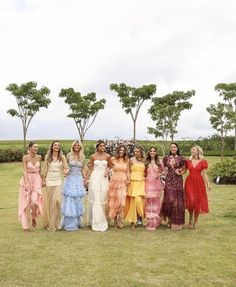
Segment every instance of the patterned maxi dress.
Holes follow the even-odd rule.
[[[109,214],[108,212],[109,219],[114,219],[116,220],[119,227],[121,227],[123,223],[124,212],[126,200],[127,186],[127,177],[129,170],[129,163],[122,160],[123,161],[112,160],[113,166],[112,171],[112,175],[110,181],[108,195],[108,204]]]
[[[77,230],[82,225],[81,220],[84,213],[83,198],[86,193],[84,186],[82,174],[82,164],[80,161],[76,161],[70,158],[69,159],[69,173],[66,177],[64,183],[62,192],[63,196],[62,211],[63,219],[62,224],[62,228],[68,231],[73,231]]]
[[[148,230],[154,230],[159,226],[160,222],[160,216],[161,205],[162,201],[161,198],[163,187],[163,186],[160,179],[160,174],[163,172],[164,168],[162,163],[159,167],[157,164],[152,165],[150,163],[146,171],[147,173],[145,181],[145,188],[146,198],[145,207],[146,219],[147,223],[146,228]]]
[[[170,220],[171,224],[171,229],[181,229],[185,222],[185,214],[184,197],[183,184],[183,180],[182,176],[176,174],[174,170],[181,168],[185,165],[185,161],[184,157],[180,156],[174,158],[174,164],[172,164],[173,158],[172,156],[166,156],[163,160],[164,166],[168,169],[165,182],[164,195],[161,212],[162,216],[166,217]]]

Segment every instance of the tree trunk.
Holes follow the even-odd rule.
[[[236,122],[235,124],[235,129],[234,127],[235,133],[235,144],[234,149],[236,152]]]
[[[136,141],[136,120],[137,119],[133,120],[133,140]]]
[[[235,98],[234,105],[234,132],[235,140],[234,149],[236,152],[236,100]]]
[[[24,146],[24,151],[27,152],[26,143],[26,137],[27,131],[25,127],[23,125],[23,136],[24,144],[23,142]]]
[[[165,137],[164,139],[165,134],[163,130],[162,139],[162,150],[163,158],[165,155]]]
[[[224,150],[224,137],[222,133],[221,135],[221,161],[223,164],[224,156],[223,152]]]

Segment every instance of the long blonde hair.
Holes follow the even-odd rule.
[[[77,142],[80,146],[79,155],[78,154],[79,158],[79,162],[80,160],[82,163],[85,158],[83,146],[81,142],[82,141],[76,140],[72,143],[69,155],[70,156],[74,157],[75,153],[74,150],[74,146]]]
[[[198,145],[194,145],[191,149],[192,151],[193,148],[197,149],[198,153],[198,156],[200,160],[204,159],[203,152],[202,148],[199,146]],[[190,158],[192,161],[193,158],[191,154]]]

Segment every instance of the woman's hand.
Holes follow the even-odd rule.
[[[206,186],[208,191],[211,191],[211,187],[209,182],[207,182]]]
[[[44,176],[42,179],[42,187],[45,187],[46,185],[46,178]]]
[[[87,177],[86,176],[83,180],[84,186],[86,189],[88,186],[89,181]]]
[[[25,189],[28,193],[30,190],[30,186],[27,182],[25,185]]]
[[[180,176],[181,174],[182,176],[182,170],[181,169],[177,169],[176,168],[175,173]]]
[[[109,169],[107,167],[105,170],[104,177],[108,177],[109,173]]]
[[[69,172],[69,168],[64,168],[63,171],[64,176],[67,176]]]

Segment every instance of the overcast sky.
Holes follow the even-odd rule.
[[[110,83],[124,83],[137,87],[146,84],[157,84],[157,96],[162,96],[176,90],[195,90],[196,94],[192,101],[193,105],[192,110],[183,113],[179,122],[177,138],[196,138],[213,134],[209,121],[209,115],[206,111],[206,107],[220,100],[213,87],[220,82],[236,82],[236,15],[236,0],[102,0],[0,0],[0,139],[22,139],[21,120],[12,117],[5,112],[10,108],[16,107],[15,99],[5,88],[10,83],[20,84],[30,81],[36,81],[39,87],[46,86],[51,90],[50,97],[52,101],[48,109],[42,109],[34,118],[28,132],[28,139],[73,139],[79,137],[73,120],[66,117],[69,111],[68,107],[58,95],[62,88],[72,87],[84,94],[93,91],[97,93],[98,98],[106,98],[107,102],[104,110],[100,111],[96,121],[87,134],[86,139],[106,138],[111,139],[117,136],[128,139],[132,137],[132,121],[129,115],[125,114],[115,94],[109,90]],[[150,102],[142,107],[137,124],[137,139],[153,139],[153,136],[147,134],[147,126],[155,126],[147,112]]]

